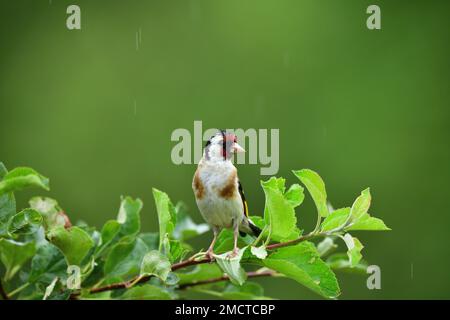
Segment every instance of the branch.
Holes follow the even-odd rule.
[[[102,287],[94,288],[90,289],[88,293],[93,294],[111,290],[129,288],[133,284],[137,284],[146,282],[153,276],[149,275],[150,276],[146,276],[140,277],[138,276],[128,281],[121,282],[108,285]],[[195,265],[205,263],[212,262],[212,260],[206,257],[199,260],[195,260],[191,258],[181,262],[172,265],[171,270],[173,271]],[[76,292],[71,295],[71,297],[75,297],[80,295],[80,292]]]
[[[197,281],[180,285],[179,288],[181,290],[191,287],[199,285],[210,284],[223,281],[228,281],[230,278],[226,275],[224,275],[220,277]],[[275,276],[277,273],[271,270],[266,270],[268,271],[258,271],[248,272],[247,275],[248,278],[262,277],[269,276]]]
[[[0,280],[0,296],[1,296],[3,300],[9,300],[9,298],[6,292],[3,287],[3,285],[1,279]]]
[[[152,276],[151,275],[147,276],[138,276],[128,281],[121,282],[108,285],[102,287],[94,288],[90,289],[88,293],[93,294],[111,290],[128,288],[132,285],[143,283],[148,281]],[[320,233],[310,233],[290,241],[272,244],[266,247],[267,250],[273,250],[284,247],[294,245],[312,238],[325,235]],[[197,260],[192,257],[188,259],[172,265],[171,271],[175,271],[181,269],[191,266],[212,262],[211,258],[207,257]],[[81,292],[75,292],[70,296],[73,298],[79,296]],[[212,280],[218,281],[227,280],[222,278],[224,277],[220,277],[221,280],[218,277]]]

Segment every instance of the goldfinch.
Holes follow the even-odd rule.
[[[225,228],[233,229],[234,233],[234,248],[230,255],[232,257],[236,256],[239,250],[237,244],[238,237],[239,233],[246,233],[257,237],[261,231],[248,217],[248,209],[241,184],[237,175],[237,170],[231,161],[233,154],[239,152],[246,152],[237,142],[236,136],[223,130],[221,130],[206,143],[201,160],[194,175],[192,186],[194,192],[197,205],[201,214],[205,220],[212,228],[214,235],[213,239],[206,253],[209,258],[213,259],[213,251],[215,242],[220,231]]]

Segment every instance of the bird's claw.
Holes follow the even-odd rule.
[[[212,250],[210,250],[212,251],[208,250],[205,255],[205,257],[212,261],[214,261],[215,257],[214,259],[214,254]]]
[[[234,248],[232,252],[228,253],[227,258],[232,259],[230,258],[234,258],[239,254],[239,250],[238,248]]]

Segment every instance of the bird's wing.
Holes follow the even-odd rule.
[[[241,182],[238,179],[238,189],[241,199],[243,203],[244,210],[244,214],[248,219],[248,208],[247,201],[246,201],[242,186]]]

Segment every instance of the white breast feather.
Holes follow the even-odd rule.
[[[236,169],[230,161],[223,161],[219,162],[206,162],[200,163],[199,177],[203,185],[204,191],[204,195],[201,199],[197,199],[197,204],[202,215],[206,222],[213,226],[220,228],[229,228],[233,227],[233,223],[240,223],[243,218],[243,204],[238,191],[238,182],[236,178],[235,185],[236,189],[232,198],[224,198],[220,196],[220,191],[225,187],[228,182],[230,177]]]

